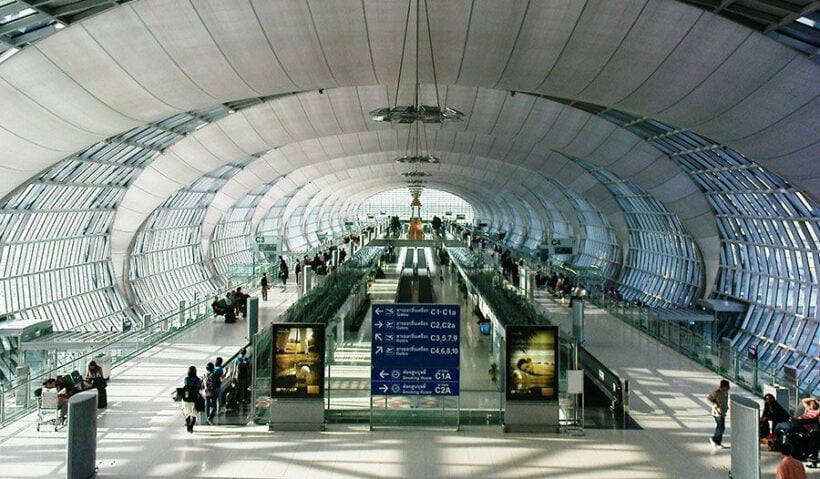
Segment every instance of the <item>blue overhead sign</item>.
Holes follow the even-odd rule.
[[[373,395],[431,395],[454,396],[459,394],[460,307],[456,305],[398,304],[377,304],[372,306],[372,366],[371,387]]]

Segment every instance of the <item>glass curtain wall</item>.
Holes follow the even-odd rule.
[[[419,199],[422,204],[421,213],[423,221],[431,221],[433,216],[437,216],[443,220],[452,220],[472,224],[474,217],[474,211],[472,206],[462,198],[444,191],[425,188]],[[410,204],[412,197],[407,189],[396,189],[383,192],[370,197],[362,203],[358,210],[358,218],[360,222],[366,222],[385,217],[397,216],[402,220],[409,221],[411,211]],[[373,215],[373,218],[368,219],[368,215]],[[464,219],[459,219],[462,214]]]
[[[221,167],[214,172],[203,176],[176,193],[153,212],[138,235],[130,260],[130,283],[136,302],[144,313],[159,315],[175,308],[183,300],[190,303],[212,294],[226,285],[208,272],[203,260],[201,242],[203,220],[208,207],[218,189],[255,157],[249,157],[242,161]]]
[[[216,273],[226,278],[230,275],[232,266],[241,265],[251,265],[254,261],[251,241],[254,235],[251,229],[253,216],[259,204],[273,182],[269,182],[254,189],[241,199],[233,206],[229,208],[215,227],[211,242],[211,259]]]
[[[624,180],[607,170],[576,158],[570,158],[585,169],[611,192],[624,212],[629,234],[629,249],[625,264],[618,281],[624,299],[630,301],[637,300],[651,307],[684,307],[691,306],[699,289],[701,266],[693,238],[685,230],[678,217],[670,212],[662,203],[634,183]]]
[[[133,313],[116,287],[110,263],[110,230],[116,210],[130,182],[166,148],[221,114],[222,106],[212,109],[180,114],[158,122],[141,126],[96,144],[53,166],[9,197],[0,211],[0,309],[7,318],[29,318],[52,319],[55,330],[121,330],[124,319],[134,319]]]
[[[572,264],[577,267],[598,267],[602,277],[609,281],[615,282],[621,260],[621,255],[614,229],[606,216],[588,200],[582,198],[575,192],[553,179],[548,180],[565,195],[575,211],[580,225],[580,240],[577,253],[573,258]]]
[[[752,345],[757,347],[760,368],[778,370],[786,366],[795,367],[800,382],[806,390],[820,393],[820,324],[817,313],[819,292],[818,273],[820,267],[820,211],[817,204],[776,175],[731,149],[684,129],[676,128],[651,119],[640,119],[622,112],[606,111],[602,116],[632,131],[667,154],[681,166],[703,190],[716,215],[721,242],[720,266],[713,296],[744,302],[750,306],[732,345],[739,351],[745,351]]]

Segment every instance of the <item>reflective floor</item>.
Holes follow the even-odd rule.
[[[728,478],[731,449],[713,450],[707,440],[714,426],[705,397],[719,381],[718,376],[594,308],[587,308],[587,348],[632,384],[631,416],[641,429],[587,429],[570,433],[504,433],[499,425],[465,425],[456,430],[436,428],[370,428],[368,424],[328,420],[326,431],[269,432],[266,426],[236,426],[231,418],[219,417],[215,426],[197,424],[194,434],[186,433],[179,404],[171,401],[170,396],[191,364],[201,367],[216,356],[230,357],[246,340],[245,321],[226,325],[220,320],[208,321],[114,369],[108,392],[108,408],[98,415],[97,457],[98,477],[123,478],[150,477],[238,478],[520,478],[548,476],[578,478]],[[0,478],[66,477],[66,430],[37,432],[34,415],[0,431]],[[471,381],[461,388],[482,391],[488,388],[486,338],[465,328],[462,333],[468,346],[462,357],[462,368],[474,370]],[[297,297],[295,284],[271,290],[269,301],[260,303],[260,326],[267,325]],[[357,383],[362,382],[360,364],[333,367],[332,377]],[[544,297],[538,300],[561,324],[569,320],[569,308]],[[761,450],[763,478],[773,478],[779,454]],[[439,298],[459,300],[446,290],[456,291],[455,278],[444,274]],[[464,394],[462,406],[497,402],[499,398]],[[369,354],[363,347],[356,351],[356,338],[350,338],[350,355],[367,361]],[[820,477],[819,470],[809,470],[809,477]],[[731,446],[731,429],[727,430],[727,443]],[[365,326],[362,339],[369,335]]]

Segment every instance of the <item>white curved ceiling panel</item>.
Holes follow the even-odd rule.
[[[639,16],[629,29],[627,34],[612,56],[593,80],[578,93],[578,97],[595,104],[609,104],[627,96],[638,87],[643,80],[651,75],[665,60],[668,53],[672,51],[703,12],[699,10],[690,8],[678,2],[651,0],[644,3]],[[609,2],[619,6],[621,2]]]
[[[670,177],[674,177],[681,172],[679,167],[669,158],[660,154],[656,151],[649,151],[645,148],[646,144],[638,144],[627,154],[614,163],[610,164],[607,168],[622,178],[627,179],[647,190],[654,188],[660,183],[667,181]],[[684,188],[691,192],[698,192],[699,188],[685,175],[677,178],[684,182]]]
[[[504,104],[507,97],[506,92],[482,88],[477,90],[477,96],[474,109],[470,111],[469,116],[466,117],[465,122],[464,129],[479,134],[490,134],[499,122],[499,113]]]
[[[504,72],[504,63],[495,61],[498,58],[508,58],[515,45],[515,36],[508,33],[512,31],[518,31],[527,7],[526,2],[500,2],[489,0],[481,0],[461,11],[470,13],[470,23],[465,30],[455,30],[464,33],[465,41],[460,60],[453,55],[454,64],[458,69],[457,82],[468,85],[494,86]],[[432,14],[436,27],[451,29],[462,27],[462,23],[449,20],[458,16],[446,16]],[[446,76],[450,71],[451,63],[443,63],[442,71]],[[454,39],[453,46],[460,48],[462,43]]]
[[[69,151],[57,151],[34,144],[26,139],[6,130],[0,126],[0,145],[2,145],[2,152],[0,152],[0,197],[20,186],[52,163],[58,157],[63,157],[69,154]],[[24,157],[27,161],[13,161]]]
[[[570,108],[564,108],[555,122],[543,139],[543,144],[551,149],[563,149],[574,140],[579,130],[584,128],[587,123],[591,118],[591,116],[578,110]]]
[[[795,58],[773,75],[761,79],[754,91],[732,107],[711,121],[698,126],[697,131],[707,137],[718,140],[743,152],[755,151],[754,157],[764,159],[772,157],[770,142],[775,138],[769,135],[768,128],[774,124],[793,129],[794,133],[784,132],[786,136],[776,138],[778,147],[782,151],[789,151],[782,144],[787,144],[793,150],[816,141],[818,120],[817,107],[805,113],[814,113],[807,125],[805,114],[800,111],[815,102],[820,92],[820,68],[804,58]],[[799,116],[793,119],[789,117],[796,112]]]
[[[207,30],[237,73],[247,85],[255,91],[261,92],[284,88],[291,90],[297,89],[279,63],[263,30],[256,18],[252,2],[227,2],[223,0],[197,0],[192,3]]]
[[[51,159],[53,163],[62,158],[67,154],[78,150],[95,142],[99,135],[91,132],[83,126],[73,124],[54,113],[47,108],[47,99],[44,99],[44,105],[33,101],[20,89],[3,76],[7,70],[3,68],[0,73],[0,126],[17,136],[43,148],[54,150],[57,153],[65,153],[60,156],[55,155]],[[23,87],[38,78],[33,76],[25,81]]]
[[[589,158],[593,161],[597,154],[603,156],[602,161],[611,161],[615,156],[615,151],[608,146],[612,141],[613,137],[627,135],[617,135],[617,127],[611,123],[595,117],[590,117],[590,121],[585,123],[582,130],[579,130],[575,138],[566,145],[565,151],[570,152],[575,156],[585,158]]]
[[[198,135],[196,135],[196,141],[207,151],[209,156],[220,159],[236,158],[249,155],[260,150],[249,150],[243,147],[223,128],[221,123],[212,123],[200,129]],[[191,142],[183,140],[176,144],[183,143],[186,144]],[[175,145],[170,148],[176,151]],[[182,155],[184,153],[180,152],[178,154]]]
[[[154,35],[148,30],[140,17],[133,9],[133,3],[89,19],[81,24],[96,41],[111,57],[124,70],[139,84],[159,101],[178,111],[192,110],[212,105],[217,102],[217,98],[207,93],[180,69]],[[140,116],[137,111],[129,116]],[[80,27],[72,26],[65,30]],[[140,2],[146,4],[152,2]]]
[[[680,198],[680,192],[685,191],[689,194],[700,190],[686,173],[682,172],[677,163],[665,156],[656,153],[655,158],[642,155],[636,152],[621,159],[618,163],[618,171],[625,171],[631,166],[632,171],[622,177],[642,187],[653,194],[657,198],[662,198],[674,201]],[[670,181],[675,182],[680,182],[680,185],[668,190]],[[629,167],[623,168],[621,163],[627,163]]]
[[[221,102],[257,96],[261,93],[254,90],[242,79],[217,46],[190,2],[158,2],[137,2],[132,4],[134,9],[151,33],[162,46],[175,65],[185,73],[190,79],[211,96]]]
[[[255,12],[283,69],[287,72],[291,82],[297,86],[296,91],[323,88],[330,88],[338,86],[330,70],[315,30],[311,9],[322,8],[320,3],[309,7],[310,3],[297,0],[281,0],[277,1],[255,0],[252,4]]]
[[[616,103],[617,108],[632,112],[640,112],[645,115],[650,116],[662,111],[679,101],[696,88],[724,62],[750,34],[749,30],[714,14],[703,14],[687,34],[656,70],[635,90],[627,97]]]
[[[550,95],[564,97],[574,97],[596,78],[621,43],[639,14],[643,5],[639,2],[617,2],[602,0],[588,0],[585,4],[584,10],[569,39],[561,47],[561,53],[557,61],[543,84],[539,86],[538,91],[549,92]]]
[[[371,48],[365,21],[364,5],[360,2],[328,2],[320,0],[309,2],[313,21],[316,27],[323,54],[336,81],[335,85],[359,84],[363,85],[376,83],[376,79],[372,59],[369,52]]]
[[[520,141],[525,143],[535,144],[543,140],[544,134],[552,128],[564,108],[561,104],[551,101],[545,101],[529,95],[522,95],[523,99],[516,96],[517,101],[526,106],[526,128],[521,129],[518,134],[516,141]]]
[[[24,98],[26,102],[32,98],[37,98],[37,105],[77,130],[91,135],[88,137],[105,136],[129,129],[145,122],[126,118],[96,98],[82,87],[71,77],[71,73],[54,64],[38,50],[33,49],[34,53],[9,64],[8,68],[3,71],[3,78],[11,84]]]
[[[215,124],[236,147],[249,154],[253,154],[270,149],[272,145],[281,144],[267,142],[260,136],[259,132],[247,118],[241,112],[231,114],[219,122]]]
[[[782,46],[771,46],[771,40],[761,34],[750,34],[739,46],[715,71],[682,100],[657,115],[658,119],[663,119],[673,124],[697,129],[697,124],[713,118],[732,107],[754,92],[759,86],[761,81],[771,77],[793,60],[796,55],[794,51]],[[725,88],[730,83],[733,88]]]
[[[328,109],[317,112],[317,114],[325,115],[328,111],[332,112],[332,116],[336,119],[337,124],[341,131],[348,132],[355,132],[365,130],[372,126],[372,121],[367,117],[358,114],[358,110],[364,112],[367,110],[361,107],[364,104],[378,104],[378,95],[383,95],[385,88],[373,87],[366,87],[362,88],[349,88],[333,89],[325,91],[325,96],[327,96],[329,102]]]
[[[294,141],[293,137],[289,133],[277,116],[269,103],[265,103],[261,106],[247,109],[229,116],[230,117],[240,115],[247,122],[247,126],[237,121],[236,127],[231,130],[240,130],[243,128],[250,130],[264,142],[264,146],[270,148],[275,148]],[[250,136],[250,132],[246,133]]]
[[[586,4],[575,0],[558,0],[551,2],[531,2],[522,21],[517,18],[518,8],[509,13],[513,20],[499,26],[495,35],[504,35],[504,31],[518,31],[516,43],[503,72],[503,76],[494,87],[531,92],[539,91],[539,87],[552,69],[559,57],[566,40],[570,37]],[[516,7],[525,6],[524,2],[515,2]]]
[[[164,155],[152,163],[151,167],[163,171],[177,179],[182,184],[186,184],[226,163],[223,158],[219,158],[202,143],[197,137],[191,137],[192,141],[180,142],[168,149]],[[142,183],[143,179],[139,178],[134,183]],[[238,152],[238,156],[242,156],[243,152]]]
[[[647,145],[641,140],[634,135],[628,133],[613,125],[614,129],[606,136],[602,135],[602,139],[601,143],[597,145],[596,149],[589,154],[587,158],[604,167],[609,167],[632,152],[638,150]]]

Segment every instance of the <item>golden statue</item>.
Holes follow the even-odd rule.
[[[419,193],[415,192],[413,194],[413,199],[411,203],[411,215],[410,224],[408,230],[408,239],[413,240],[417,240],[424,239],[424,233],[420,214],[421,204],[419,198]]]

